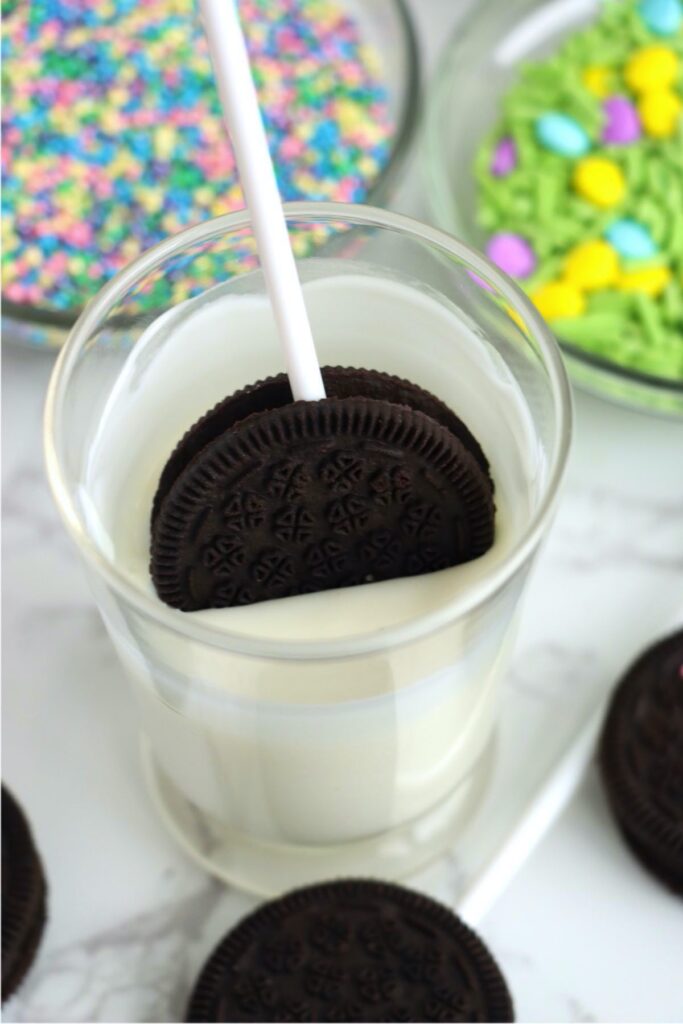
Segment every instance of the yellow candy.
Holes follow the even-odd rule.
[[[578,245],[568,254],[565,264],[564,271],[566,281],[581,290],[590,291],[609,287],[617,282],[619,274],[619,265],[617,253],[607,242],[600,240],[593,240]]]
[[[338,100],[336,104],[336,113],[337,119],[341,128],[344,133],[352,131],[365,121],[362,110],[357,104],[350,100]]]
[[[627,83],[632,90],[637,93],[645,92],[655,89],[667,88],[673,84],[678,74],[678,58],[675,52],[666,46],[660,44],[656,44],[639,49],[630,59],[626,66],[624,74]]]
[[[624,175],[620,167],[609,159],[591,156],[583,159],[576,165],[573,178],[574,189],[586,200],[602,208],[609,208],[617,205],[623,200],[626,190],[626,183]]]
[[[29,266],[36,269],[43,261],[44,257],[40,250],[36,247],[28,247],[24,254],[24,259]]]
[[[214,197],[214,193],[212,189],[206,186],[201,186],[194,191],[194,198],[197,203],[203,206],[209,205]]]
[[[67,34],[66,41],[70,47],[79,47],[88,42],[89,33],[87,28],[83,27],[70,30]]]
[[[152,188],[143,189],[139,189],[137,195],[138,201],[148,213],[153,214],[158,212],[162,209],[163,203],[163,196],[160,190]]]
[[[583,84],[590,93],[596,97],[602,99],[607,97],[610,93],[611,77],[611,73],[609,69],[601,66],[589,66],[584,71],[582,77]]]
[[[166,28],[165,37],[165,42],[171,46],[178,46],[187,40],[187,33],[185,27],[181,26]]]
[[[176,134],[175,129],[167,125],[160,125],[155,129],[154,136],[154,150],[156,158],[162,161],[169,160],[173,152],[176,141]]]
[[[291,237],[291,244],[295,255],[303,257],[307,254],[309,247],[308,241],[302,234],[297,234]]]
[[[133,259],[140,253],[141,247],[139,240],[133,237],[128,237],[121,245],[121,251],[127,259]]]
[[[130,98],[130,92],[126,89],[118,86],[108,90],[107,99],[115,106],[124,106]]]
[[[357,166],[359,171],[364,177],[371,178],[379,171],[379,163],[372,157],[367,154],[359,158]]]
[[[584,296],[581,291],[572,284],[565,281],[552,281],[542,286],[530,297],[543,317],[550,321],[560,318],[581,316],[585,310],[586,304]]]
[[[648,92],[641,97],[638,108],[643,127],[648,135],[655,138],[671,138],[676,132],[683,107],[683,103],[676,93],[668,89],[661,89]]]
[[[122,117],[117,111],[109,109],[105,109],[101,114],[99,119],[100,127],[106,132],[114,136],[124,129],[125,123]]]
[[[656,266],[643,269],[630,271],[622,274],[618,285],[623,292],[640,293],[656,298],[665,290],[672,278],[672,274],[669,268],[664,266]]]

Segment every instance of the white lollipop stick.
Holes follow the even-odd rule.
[[[213,65],[226,123],[234,149],[243,191],[250,214],[266,285],[280,337],[294,400],[317,400],[325,397],[325,391],[286,224],[251,72],[248,54],[234,0],[200,0]]]

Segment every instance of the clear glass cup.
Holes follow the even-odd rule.
[[[46,405],[45,439],[48,476],[61,514],[83,557],[97,604],[129,678],[139,710],[145,770],[156,803],[174,836],[209,870],[239,886],[265,894],[342,873],[402,877],[450,845],[473,812],[493,764],[498,683],[508,661],[525,581],[555,506],[570,443],[571,400],[562,360],[548,329],[522,293],[480,255],[444,233],[394,213],[358,206],[301,203],[286,207],[321,363],[376,368],[410,378],[451,404],[484,446],[496,484],[497,536],[491,552],[466,565],[424,576],[289,598],[245,608],[185,614],[159,602],[146,571],[150,505],[161,470],[176,441],[198,416],[227,394],[282,367],[246,213],[226,216],[185,231],[149,251],[119,275],[85,308],[56,364]],[[186,280],[208,249],[225,256],[225,278],[194,288],[170,309],[150,309],[149,297],[160,274]]]

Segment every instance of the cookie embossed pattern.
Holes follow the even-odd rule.
[[[358,880],[330,883],[299,890],[261,908],[246,919],[220,943],[204,967],[194,989],[187,1015],[187,1021],[265,1020],[366,1021],[514,1021],[512,1001],[501,971],[480,939],[449,910],[421,894],[379,882]]]
[[[487,460],[469,431],[445,405],[416,386],[377,372],[329,369],[323,373],[329,398],[313,406],[288,402],[283,378],[262,382],[229,398],[195,424],[171,455],[153,503],[151,569],[157,592],[164,601],[184,610],[235,605],[413,575],[446,568],[480,556],[492,545],[494,532],[492,489]],[[454,433],[422,410],[438,410],[443,423],[456,424]],[[277,394],[288,403],[265,411]],[[464,435],[474,448],[473,456],[457,437]],[[245,424],[234,420],[244,413],[248,406]],[[361,397],[369,392],[385,399]]]

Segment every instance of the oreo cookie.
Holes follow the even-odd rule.
[[[630,847],[646,868],[677,893],[683,895],[683,630],[648,649],[630,668],[613,695],[603,728],[600,744],[600,767],[609,802],[619,825]]]
[[[490,547],[494,534],[493,486],[484,453],[465,425],[440,400],[409,383],[380,373],[336,368],[323,371],[328,397],[320,402],[292,402],[287,377],[271,378],[226,399],[194,424],[173,452],[161,476],[152,511],[151,576],[161,600],[184,611],[241,604],[435,571],[478,557]]]
[[[203,968],[190,1001],[186,1019],[191,1022],[258,1021],[514,1021],[511,997],[499,968],[479,938],[451,912],[429,898],[395,885],[356,880],[328,883],[299,890],[267,904],[248,917],[220,943]]]
[[[2,791],[2,1002],[8,999],[20,984],[34,959],[46,923],[46,883],[40,859],[34,844],[29,826],[22,811],[4,785]]]

